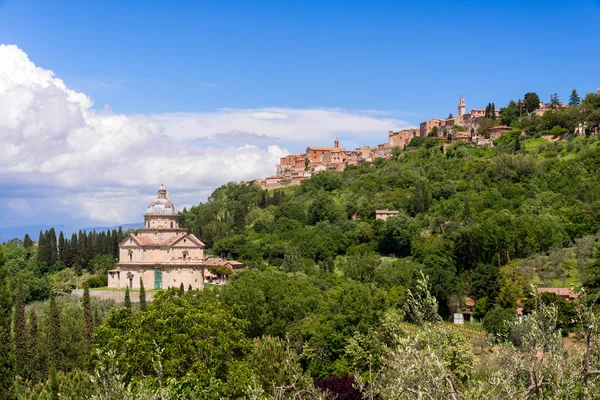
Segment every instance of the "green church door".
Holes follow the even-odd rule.
[[[155,268],[154,277],[154,289],[162,289],[162,269],[160,268]]]

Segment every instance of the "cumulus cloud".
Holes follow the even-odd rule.
[[[113,224],[137,221],[161,181],[172,191],[176,204],[194,204],[203,199],[215,188],[229,181],[245,180],[271,175],[279,158],[289,153],[287,148],[298,149],[309,144],[321,144],[338,136],[354,140],[367,140],[373,145],[386,140],[386,130],[409,126],[406,122],[384,115],[375,115],[371,112],[355,112],[339,109],[293,109],[289,108],[227,109],[201,113],[169,113],[153,115],[125,115],[112,113],[107,106],[101,111],[94,110],[92,99],[83,93],[71,90],[50,70],[36,66],[20,48],[10,45],[0,45],[0,183],[11,197],[11,206],[1,212],[0,217],[15,220],[15,213],[31,214],[37,212],[64,212],[76,218]]]

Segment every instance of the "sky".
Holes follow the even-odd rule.
[[[210,1],[178,2],[88,1],[0,1],[0,191],[4,200],[0,212],[0,228],[30,225],[110,226],[138,221],[162,181],[180,209],[206,200],[212,191],[224,183],[271,176],[281,155],[300,152],[309,145],[330,145],[337,136],[345,148],[387,142],[387,131],[416,126],[427,119],[455,114],[458,97],[465,96],[468,111],[494,101],[497,109],[533,90],[546,102],[554,91],[565,101],[573,88],[581,94],[600,88],[598,31],[599,1],[469,1]]]

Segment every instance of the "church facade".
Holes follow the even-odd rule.
[[[117,268],[108,272],[108,288],[122,288],[139,289],[141,277],[145,289],[165,289],[171,287],[178,287],[183,283],[186,291],[190,285],[194,289],[202,289],[204,285],[204,244],[185,229],[179,227],[179,215],[165,188],[161,185],[158,191],[158,196],[149,206],[144,215],[144,227],[137,230],[136,234],[129,234],[119,245],[119,263]]]

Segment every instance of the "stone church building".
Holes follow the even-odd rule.
[[[190,284],[193,289],[202,289],[204,285],[204,244],[185,229],[179,227],[179,215],[165,188],[162,184],[158,191],[158,197],[149,205],[144,216],[144,227],[137,230],[136,234],[130,234],[122,241],[119,247],[119,263],[117,268],[108,272],[108,287],[138,289],[140,285],[140,277],[143,281],[145,289],[165,289],[169,287],[179,287],[182,282],[186,291]]]

